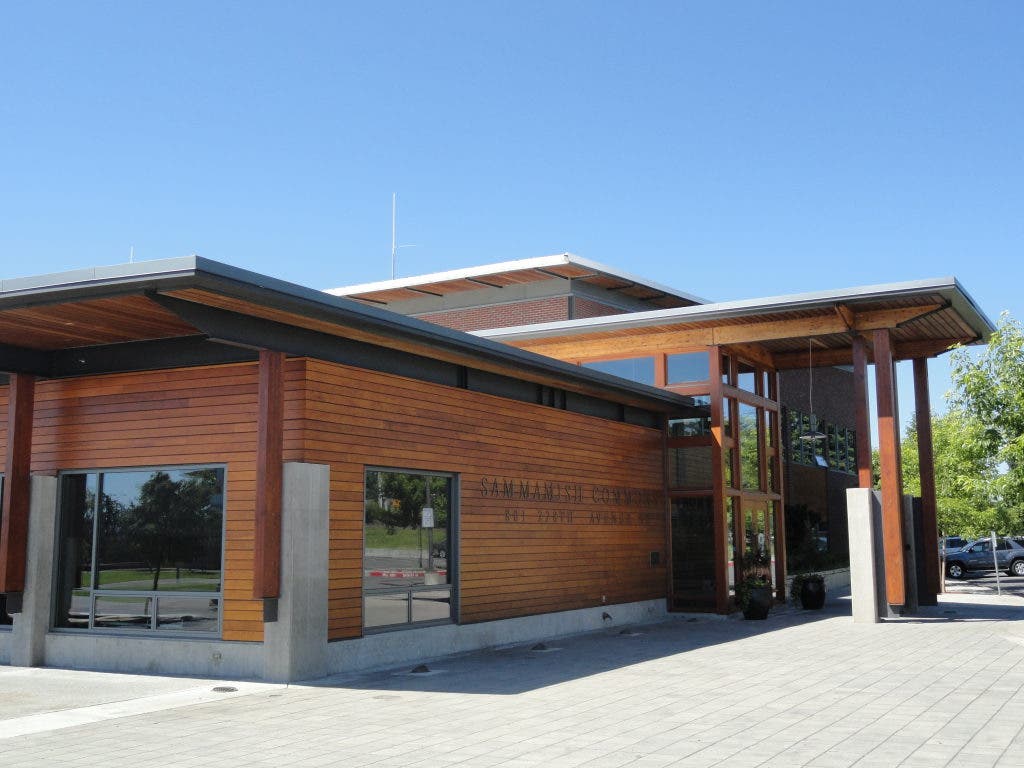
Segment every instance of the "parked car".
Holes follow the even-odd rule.
[[[944,554],[960,550],[970,542],[968,540],[958,536],[951,536],[940,539],[940,547]]]
[[[991,539],[986,538],[974,541],[960,549],[946,554],[946,574],[950,577],[956,579],[964,578],[967,573],[974,572],[994,571],[997,567],[993,557]],[[1010,576],[1024,576],[1024,546],[1009,538],[997,538],[996,557],[999,570],[1005,570]]]

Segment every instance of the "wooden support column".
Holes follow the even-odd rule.
[[[873,484],[872,471],[872,456],[870,436],[870,421],[867,376],[867,352],[865,338],[855,334],[852,345],[854,374],[853,381],[853,397],[855,414],[856,450],[858,477],[858,487],[871,489]]]
[[[722,350],[718,347],[709,347],[710,365],[710,378],[712,437],[713,512],[715,609],[716,613],[725,614],[729,609],[727,540],[723,461],[725,455],[723,449],[724,428],[723,399],[721,364]]]
[[[941,592],[941,576],[937,545],[938,537],[935,474],[927,358],[914,358],[913,363],[917,431],[921,496],[922,522],[921,528],[924,540],[924,569],[926,598],[923,602],[928,605],[937,605],[937,594]]]
[[[8,426],[2,502],[2,523],[0,527],[0,593],[21,594],[24,590],[26,569],[30,499],[30,473],[33,421],[35,376],[20,373],[10,375],[8,410]]]
[[[887,602],[897,610],[906,603],[904,543],[902,524],[902,485],[900,472],[899,439],[895,378],[890,334],[887,329],[874,330],[874,349],[881,483],[882,511],[882,532],[885,568]]]
[[[261,349],[259,360],[258,430],[255,515],[254,599],[278,598],[280,594],[281,520],[283,468],[284,353]],[[276,607],[264,604],[265,620],[276,620]]]

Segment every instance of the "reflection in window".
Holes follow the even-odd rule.
[[[99,629],[175,630],[181,632],[216,632],[219,627],[224,500],[224,469],[202,468],[64,474],[61,479],[60,522],[55,627]]]
[[[711,435],[711,401],[710,396],[694,396],[687,398],[692,404],[692,408],[686,408],[679,412],[679,418],[673,418],[669,420],[669,437],[694,437]]]
[[[712,446],[669,447],[669,456],[670,472],[669,483],[671,487],[683,489],[696,489],[700,490],[713,488],[712,457]]]
[[[397,628],[415,623],[449,621],[453,620],[452,584],[453,478],[449,476],[396,471],[368,470],[365,477],[364,560],[364,627],[369,628]]]
[[[709,497],[673,499],[671,512],[673,602],[676,607],[706,607],[714,604],[716,575],[714,548],[713,500]]]
[[[740,479],[742,488],[746,490],[757,490],[761,488],[759,468],[761,463],[761,455],[758,424],[758,409],[754,406],[744,403],[739,403],[739,438],[738,443],[740,454]]]
[[[604,361],[585,362],[580,365],[585,368],[602,372],[640,383],[651,385],[655,385],[655,362],[653,357],[641,357],[625,359]]]
[[[669,385],[673,384],[708,381],[710,375],[710,369],[709,354],[706,350],[688,353],[670,354],[666,358],[667,381]]]
[[[737,366],[738,373],[737,378],[737,386],[741,389],[752,393],[756,392],[757,373],[754,367],[744,362],[740,361]]]

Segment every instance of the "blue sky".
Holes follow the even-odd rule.
[[[955,274],[994,321],[1004,309],[1024,319],[1019,293],[1024,217],[1024,6],[1016,2],[489,3],[187,2],[160,3],[7,3],[0,29],[0,271],[6,277],[126,261],[133,246],[137,261],[195,253],[314,287],[328,287],[390,277],[391,194],[398,194],[400,227],[400,276],[568,250],[718,301]],[[934,364],[933,404],[948,386],[946,365]]]

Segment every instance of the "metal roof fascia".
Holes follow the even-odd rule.
[[[326,293],[337,296],[351,296],[355,294],[415,287],[426,284],[471,278],[485,277],[499,273],[571,265],[581,266],[606,275],[636,283],[684,300],[705,304],[708,300],[666,286],[570,253],[558,254],[496,263],[409,277],[327,289]]]
[[[334,322],[344,321],[359,326],[372,328],[387,336],[402,338],[459,352],[468,356],[525,368],[546,376],[553,376],[590,388],[607,391],[615,401],[627,394],[630,399],[658,403],[665,409],[685,404],[677,394],[586,369],[388,311],[261,274],[197,256],[177,258],[86,269],[3,281],[0,302],[28,306],[44,301],[51,303],[65,299],[136,292],[147,289],[204,288],[242,298],[259,298],[263,304],[308,314],[310,310]]]
[[[239,292],[231,288],[241,288],[242,298],[253,288],[257,289],[261,299],[268,298],[266,293],[295,300],[300,306],[291,307],[279,301],[273,303],[277,308],[301,312],[312,309],[326,319],[337,322],[340,317],[360,327],[374,329],[386,335],[435,346],[507,365],[515,364],[542,374],[571,380],[586,386],[621,393],[674,408],[687,403],[680,396],[663,389],[645,385],[587,369],[534,353],[399,314],[343,297],[333,296],[320,291],[210,260],[199,258],[197,262],[198,287],[219,291],[227,289],[237,296]],[[211,277],[204,280],[203,272]]]

